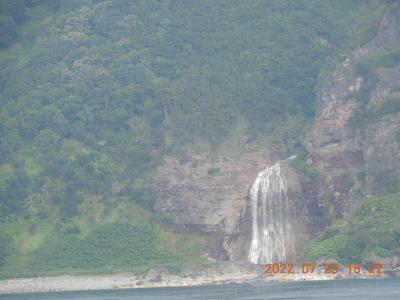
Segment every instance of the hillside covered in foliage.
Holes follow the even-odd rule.
[[[203,141],[216,149],[224,140],[237,135],[245,135],[256,141],[266,140],[269,147],[278,148],[286,136],[299,136],[314,116],[315,93],[321,74],[343,58],[344,54],[362,45],[374,36],[379,21],[391,1],[357,0],[324,1],[314,0],[288,1],[275,0],[267,1],[167,1],[145,0],[133,1],[65,0],[0,0],[0,274],[4,277],[69,272],[106,272],[129,269],[140,272],[153,265],[161,265],[176,270],[187,264],[204,263],[201,257],[202,239],[194,234],[179,233],[163,228],[169,217],[152,213],[152,199],[148,189],[156,170],[165,155],[182,155],[185,145]],[[127,235],[132,237],[127,247],[116,246]],[[120,260],[110,260],[108,250],[118,253]],[[96,247],[101,241],[106,249]]]

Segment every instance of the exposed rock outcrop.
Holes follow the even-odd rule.
[[[368,78],[358,71],[358,65],[373,55],[384,53],[400,45],[400,6],[395,4],[384,18],[374,39],[366,45],[350,54],[332,73],[324,77],[317,96],[317,115],[315,121],[305,135],[304,146],[307,151],[306,161],[308,165],[316,169],[320,175],[317,179],[312,178],[292,167],[290,163],[285,163],[284,170],[288,183],[288,198],[291,204],[287,214],[294,232],[288,240],[290,256],[292,260],[299,260],[304,253],[310,239],[323,229],[330,214],[339,217],[344,215],[358,205],[362,195],[375,192],[383,176],[390,174],[400,177],[400,113],[389,113],[361,128],[350,127],[350,122],[357,112],[382,104],[388,96],[400,97],[400,66],[381,67],[377,68],[376,82],[371,86]],[[241,261],[247,260],[252,231],[249,192],[256,175],[268,165],[280,160],[270,152],[242,139],[211,156],[212,151],[189,150],[187,159],[183,161],[173,157],[166,158],[164,164],[160,167],[152,189],[155,202],[154,209],[160,213],[173,215],[176,226],[203,231],[209,238],[208,255],[214,259]]]
[[[249,143],[244,139],[224,148],[212,158],[208,151],[197,151],[191,150],[188,154],[188,159],[183,162],[173,157],[166,158],[164,163],[160,168],[152,189],[156,202],[154,207],[156,211],[173,215],[175,223],[181,226],[206,232],[210,238],[208,253],[211,257],[221,260],[227,260],[231,255],[231,239],[238,234],[240,222],[246,214],[248,198],[248,191],[255,176],[271,159],[271,154]]]
[[[160,167],[158,175],[153,186],[153,194],[156,200],[155,210],[161,213],[174,215],[174,222],[178,226],[202,231],[208,235],[208,256],[218,260],[247,261],[252,232],[251,228],[252,224],[249,194],[250,188],[258,173],[268,165],[279,160],[268,151],[243,140],[222,151],[213,158],[200,153],[190,152],[190,158],[183,162],[171,157],[166,159],[164,164]],[[290,201],[287,216],[293,229],[291,234],[285,238],[288,251],[288,257],[299,260],[299,253],[303,253],[309,239],[315,228],[320,227],[323,217],[316,198],[312,180],[292,167],[290,163],[286,162],[281,165],[288,184],[288,197]]]
[[[386,68],[380,67],[376,69],[377,75],[373,84],[367,82],[368,78],[357,73],[357,66],[373,56],[381,54],[400,46],[400,10],[397,4],[388,13],[384,18],[374,39],[366,45],[350,54],[333,72],[324,79],[317,98],[317,117],[312,127],[306,135],[304,144],[309,153],[309,158],[322,175],[319,187],[319,198],[322,205],[333,205],[337,216],[341,216],[353,208],[357,203],[356,191],[361,191],[365,194],[373,193],[376,189],[381,177],[391,173],[400,174],[400,165],[399,161],[400,149],[400,113],[391,113],[367,125],[363,128],[352,128],[349,124],[349,120],[358,112],[364,109],[381,105],[388,96],[399,96],[397,90],[400,85],[400,66],[392,66]],[[369,89],[368,93],[359,94],[363,90]]]

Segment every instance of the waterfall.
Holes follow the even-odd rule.
[[[288,185],[282,170],[281,165],[283,161],[280,161],[267,167],[266,169],[259,173],[252,186],[250,192],[252,223],[252,238],[248,258],[251,263],[257,264],[261,264],[284,261],[288,252],[284,241],[291,235],[291,227],[288,218],[289,201],[287,193],[288,189]],[[295,158],[291,156],[289,159]]]

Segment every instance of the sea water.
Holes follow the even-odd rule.
[[[389,279],[340,280],[332,281],[298,282],[286,283],[264,283],[240,284],[188,287],[135,289],[71,292],[46,293],[36,294],[4,295],[0,295],[0,300],[32,300],[36,299],[51,300],[49,299],[62,300],[78,299],[87,300],[149,300],[172,299],[275,299],[344,299],[359,300],[374,299],[384,300],[388,299],[393,300],[400,300],[400,278],[391,278]]]

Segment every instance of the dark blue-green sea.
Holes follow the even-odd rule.
[[[380,300],[387,299],[400,300],[400,278],[394,278],[392,279],[345,280],[331,281],[284,283],[269,283],[235,284],[211,286],[168,288],[113,290],[72,292],[65,292],[33,294],[5,295],[0,295],[0,300],[25,300],[42,299],[47,300],[51,299],[64,300],[71,299],[98,300],[125,300],[130,299],[139,300],[178,299],[350,299],[354,300],[369,299]]]

